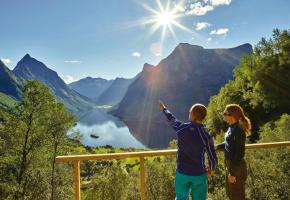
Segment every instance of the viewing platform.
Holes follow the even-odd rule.
[[[67,162],[68,163],[72,162],[74,167],[74,194],[75,200],[81,200],[80,179],[80,161],[99,160],[123,159],[130,158],[139,158],[140,162],[140,183],[141,200],[146,200],[145,181],[145,157],[164,156],[171,156],[176,155],[178,149],[170,149],[168,150],[145,151],[137,152],[118,153],[102,154],[77,155],[58,156],[55,160],[59,163]],[[265,149],[269,148],[290,147],[290,141],[283,142],[267,143],[247,144],[246,147],[247,150],[256,149]]]

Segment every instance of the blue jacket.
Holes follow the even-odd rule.
[[[178,120],[172,115],[168,109],[162,109],[165,115],[169,121],[171,125],[176,132],[177,136],[177,144],[178,148],[177,159],[177,171],[183,174],[195,176],[201,175],[206,172],[205,157],[205,151],[208,156],[208,164],[210,169],[215,170],[217,163],[217,158],[214,146],[213,140],[209,133],[207,132],[202,124],[198,124],[194,122],[190,122],[184,123]]]

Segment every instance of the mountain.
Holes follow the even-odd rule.
[[[99,97],[113,82],[113,80],[108,80],[100,78],[95,78],[87,77],[83,79],[81,79],[78,81],[70,83],[69,85],[71,88],[84,96],[85,96],[96,102]]]
[[[221,87],[231,79],[233,78],[232,72],[235,66],[239,63],[240,59],[243,55],[252,53],[252,46],[248,43],[234,48],[224,49],[205,49],[200,46],[180,43],[169,56],[161,61],[156,67],[145,63],[142,71],[137,79],[130,85],[126,94],[120,103],[118,108],[110,113],[121,119],[127,125],[134,136],[147,146],[153,148],[163,148],[167,147],[170,141],[176,138],[174,133],[162,113],[157,106],[158,99],[163,100],[170,110],[181,120],[187,120],[189,108],[195,103],[200,103],[207,104],[211,96],[217,94]]]
[[[52,92],[57,99],[65,104],[69,111],[78,114],[93,107],[94,105],[88,98],[83,96],[70,88],[65,83],[58,75],[56,72],[50,69],[43,63],[33,58],[27,53],[17,64],[13,71],[16,76],[22,81],[31,80],[38,80],[43,83],[50,88]]]
[[[98,104],[101,105],[115,105],[119,103],[125,95],[126,91],[127,92],[129,85],[136,79],[134,78],[130,79],[120,78],[116,78],[113,82],[99,97],[97,101]]]
[[[79,93],[89,98],[99,105],[115,105],[119,103],[122,99],[127,91],[128,87],[135,79],[136,78],[129,79],[121,78],[117,78],[114,80],[108,80],[100,78],[96,78],[86,77],[88,78],[81,79],[68,85],[70,86],[70,87]]]
[[[22,87],[20,82],[10,69],[6,67],[4,63],[0,60],[0,92],[19,100],[21,97],[21,91]]]

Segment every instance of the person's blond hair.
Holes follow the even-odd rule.
[[[227,112],[237,120],[238,120],[240,124],[244,130],[247,136],[250,136],[251,134],[251,122],[249,118],[244,115],[244,111],[243,111],[242,107],[237,104],[228,104],[225,109]]]

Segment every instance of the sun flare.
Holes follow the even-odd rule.
[[[161,40],[162,41],[163,41],[168,31],[168,29],[172,36],[176,38],[175,32],[174,31],[174,27],[177,27],[181,29],[186,31],[191,32],[189,29],[182,25],[177,20],[185,15],[181,11],[180,13],[180,8],[182,7],[181,3],[179,4],[174,4],[172,7],[170,1],[167,1],[167,2],[166,6],[162,5],[160,1],[161,0],[156,0],[159,9],[155,9],[147,5],[143,5],[144,8],[152,13],[153,15],[151,16],[142,23],[145,24],[151,24],[150,30],[150,34],[155,32],[159,29],[162,29]]]
[[[159,13],[161,14],[157,15],[157,22],[161,25],[166,26],[171,25],[174,21],[175,16],[169,12],[165,12],[163,13]]]

